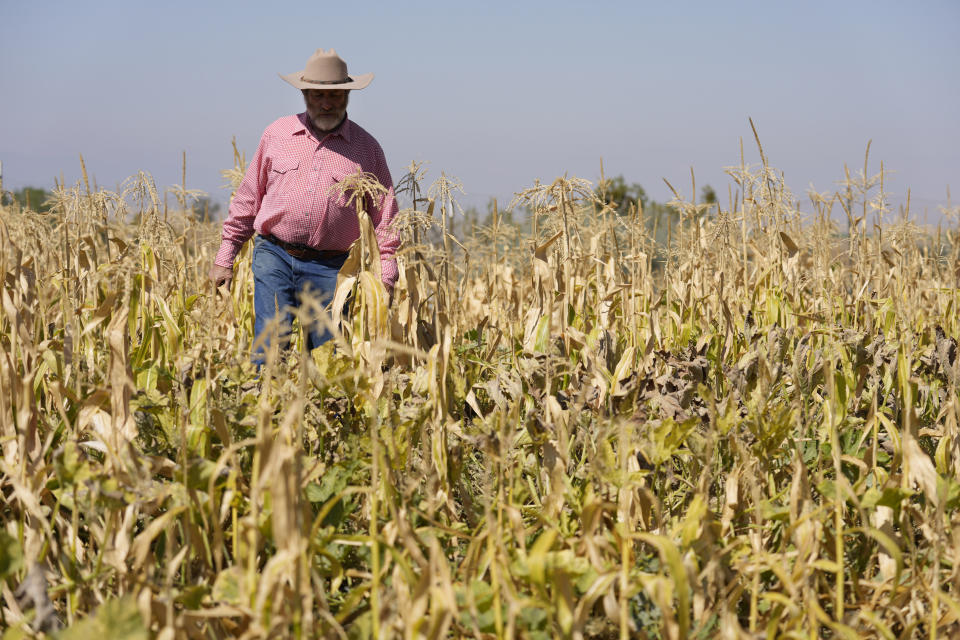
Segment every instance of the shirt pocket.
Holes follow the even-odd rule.
[[[276,197],[290,197],[294,191],[299,172],[300,159],[279,158],[273,160],[269,174],[267,189],[268,193]]]

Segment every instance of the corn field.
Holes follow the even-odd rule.
[[[659,239],[641,210],[615,211],[596,196],[603,187],[572,176],[532,185],[511,203],[531,213],[517,225],[503,222],[496,209],[485,225],[465,229],[456,200],[458,181],[444,174],[429,187],[418,164],[397,185],[411,207],[401,212],[400,280],[390,297],[375,274],[376,243],[362,204],[357,207],[364,233],[342,274],[332,309],[350,299],[350,313],[342,316],[310,300],[299,319],[329,323],[337,338],[310,353],[298,334],[259,371],[248,361],[254,339],[249,244],[238,259],[232,290],[215,291],[205,276],[219,244],[219,225],[188,216],[193,193],[181,185],[162,195],[142,171],[116,191],[58,184],[50,213],[40,214],[15,204],[0,208],[0,258],[4,275],[0,321],[0,624],[4,638],[602,638],[934,638],[960,635],[960,308],[960,209],[947,207],[941,228],[920,228],[907,212],[891,212],[880,173],[848,172],[835,192],[795,197],[760,149],[762,163],[729,167],[728,203],[710,207],[675,192],[673,225]],[[243,175],[240,156],[227,178]]]

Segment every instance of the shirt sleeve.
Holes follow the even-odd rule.
[[[395,195],[392,178],[381,148],[373,172],[387,191],[374,208],[373,222],[380,252],[382,281],[387,288],[392,290],[398,277],[398,270],[395,258],[395,254],[399,246],[399,236],[392,224],[398,212],[398,206]]]
[[[242,246],[254,234],[254,222],[266,190],[268,166],[266,149],[268,142],[268,137],[265,133],[261,139],[256,152],[248,166],[245,175],[230,204],[228,216],[223,225],[221,236],[221,243],[214,262],[218,266],[231,267]]]

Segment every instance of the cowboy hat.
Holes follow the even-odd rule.
[[[352,76],[348,75],[346,63],[336,53],[334,49],[327,51],[319,48],[307,61],[304,70],[287,75],[279,74],[282,79],[298,89],[332,89],[355,90],[363,89],[372,81],[374,74],[370,73]]]

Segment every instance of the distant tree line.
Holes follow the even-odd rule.
[[[0,201],[4,205],[11,205],[18,202],[24,208],[39,212],[48,212],[50,208],[49,200],[53,194],[42,188],[30,186],[26,186],[18,190],[9,192],[3,191]]]
[[[602,180],[595,190],[595,195],[599,201],[607,205],[619,215],[628,216],[635,216],[640,206],[643,214],[644,226],[655,236],[658,242],[666,240],[668,229],[678,221],[678,212],[674,207],[651,199],[639,182],[628,183],[621,174],[613,178]],[[493,221],[494,200],[488,203],[486,213],[482,213],[475,207],[464,208],[462,228],[468,232],[479,226],[490,226]],[[530,213],[524,210],[507,210],[497,207],[498,218],[501,224],[512,224],[526,219]],[[708,184],[701,188],[697,204],[717,205],[717,197],[713,188]],[[710,216],[717,211],[713,208],[709,208],[701,215]]]
[[[27,186],[14,191],[0,191],[0,204],[7,206],[17,203],[23,208],[41,213],[50,212],[52,193],[41,187]],[[205,222],[211,221],[216,219],[221,209],[221,203],[213,200],[208,196],[204,195],[194,199],[187,214],[196,221]]]
[[[642,186],[637,183],[627,184],[623,176],[619,175],[613,178],[602,180],[597,188],[596,193],[599,199],[617,210],[618,213],[625,214],[635,211],[638,205],[642,207],[645,217],[649,213],[655,217],[658,213],[663,215],[667,210],[674,211],[667,205],[650,200]],[[717,204],[717,198],[714,190],[710,185],[706,185],[702,188],[698,204]]]

